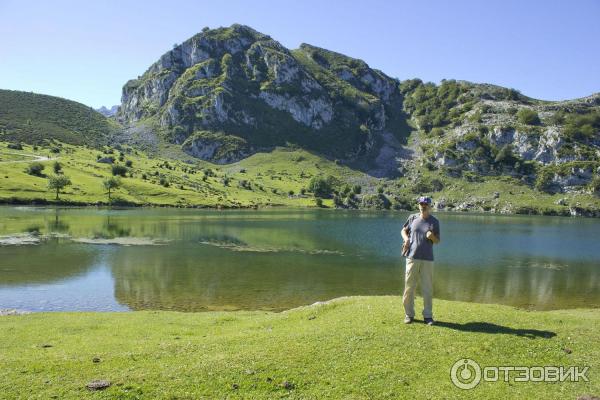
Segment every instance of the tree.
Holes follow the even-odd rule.
[[[48,179],[48,188],[51,190],[56,190],[56,200],[59,200],[59,192],[67,186],[72,184],[70,180],[67,176],[63,175],[53,175],[55,176],[50,176]]]
[[[38,176],[43,176],[42,171],[44,170],[45,166],[42,164],[38,162],[33,162],[27,167],[26,171],[29,175]]]
[[[312,192],[315,197],[319,197],[326,198],[330,197],[332,190],[332,182],[333,178],[331,177],[324,178],[316,176],[314,176],[310,181],[308,186],[308,190]]]
[[[343,198],[341,196],[335,195],[333,197],[333,202],[336,207],[342,207],[343,205]]]
[[[110,178],[105,178],[103,181],[103,185],[106,190],[107,190],[108,198],[109,202],[111,199],[111,190],[119,188],[121,184],[120,178],[116,177],[108,177]]]
[[[60,174],[62,170],[62,165],[57,161],[55,161],[53,165],[53,169],[55,174]]]

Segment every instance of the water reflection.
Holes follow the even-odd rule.
[[[600,269],[586,263],[539,257],[523,257],[514,259],[504,264],[498,264],[485,268],[468,267],[460,268],[442,263],[436,265],[434,288],[436,297],[463,301],[506,304],[520,307],[544,310],[551,309],[600,306]]]
[[[399,268],[388,266],[376,268],[360,259],[341,257],[337,255],[318,255],[294,252],[241,252],[198,244],[194,246],[170,246],[165,249],[153,248],[149,249],[131,248],[114,253],[109,261],[115,280],[115,297],[122,303],[133,309],[171,309],[191,311],[212,310],[262,309],[269,310],[281,310],[345,295],[358,294],[395,294],[401,286]]]
[[[403,286],[404,259],[400,257],[400,229],[408,214],[388,212],[336,212],[321,210],[210,211],[159,209],[126,209],[120,210],[55,208],[0,207],[0,236],[26,234],[33,238],[44,238],[36,245],[0,245],[0,307],[25,306],[33,284],[44,287],[49,297],[58,296],[59,288],[67,284],[73,293],[73,309],[88,309],[95,298],[102,309],[169,309],[191,311],[221,309],[280,310],[346,295],[400,294]],[[600,255],[595,242],[600,230],[599,220],[550,217],[473,215],[469,214],[438,214],[442,227],[442,244],[436,249],[435,298],[506,304],[527,308],[544,309],[600,306]],[[152,246],[153,241],[118,241],[129,246],[74,242],[78,239],[148,238],[168,241],[165,246]],[[66,294],[61,291],[61,304],[67,304]]]
[[[94,251],[82,246],[63,244],[61,239],[54,238],[49,240],[42,245],[0,246],[0,290],[6,286],[26,285],[48,283],[60,281],[84,274],[89,270],[94,263],[97,256]],[[0,309],[4,305],[0,304]]]

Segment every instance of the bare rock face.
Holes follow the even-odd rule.
[[[564,174],[555,173],[552,178],[551,183],[559,192],[568,192],[581,190],[581,187],[589,184],[594,176],[594,172],[591,166],[585,167],[572,167]]]
[[[290,113],[293,119],[305,125],[318,130],[331,121],[333,116],[333,109],[332,105],[326,98],[308,99],[299,98],[288,95],[282,95],[270,92],[262,91],[258,96],[270,106],[276,109]]]
[[[219,134],[215,134],[206,132],[201,135],[196,135],[192,136],[185,141],[182,146],[183,150],[194,157],[206,160],[210,160],[218,164],[226,164],[236,162],[246,157],[250,154],[252,149],[247,145],[246,141],[238,137]]]
[[[523,159],[537,161],[543,164],[549,164],[558,161],[560,157],[558,153],[564,142],[557,127],[547,127],[540,136],[533,136],[525,132],[514,129],[503,129],[499,127],[494,127],[493,131],[491,131],[488,137],[490,142],[500,147],[508,144],[512,145],[516,154]]]

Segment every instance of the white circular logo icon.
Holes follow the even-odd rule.
[[[453,383],[456,387],[463,389],[471,389],[477,386],[481,380],[481,368],[474,360],[465,358],[456,361],[452,367],[450,375]]]

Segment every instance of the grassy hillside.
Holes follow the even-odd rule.
[[[7,140],[16,142],[41,143],[46,140],[55,139],[68,143],[77,144],[99,145],[106,142],[109,135],[115,128],[109,120],[92,108],[76,102],[57,97],[27,92],[4,90],[0,90],[0,140]]]
[[[418,321],[411,325],[402,324],[401,298],[397,296],[343,298],[321,305],[303,307],[280,313],[260,312],[217,312],[195,313],[159,312],[107,313],[43,313],[19,316],[0,317],[1,350],[0,389],[5,399],[48,398],[75,399],[87,398],[126,399],[224,398],[357,399],[467,398],[574,399],[579,396],[600,394],[600,357],[599,310],[572,310],[541,312],[524,311],[508,307],[436,300],[434,304],[438,325],[431,327]],[[461,358],[471,358],[482,366],[589,366],[587,382],[482,382],[474,389],[464,390],[454,387],[450,379],[451,366]],[[111,387],[91,394],[85,385],[94,380],[108,380]]]
[[[314,207],[317,199],[310,189],[311,179],[329,177],[333,183],[331,196],[322,196],[324,207],[415,209],[414,199],[420,194],[431,194],[436,202],[443,199],[448,209],[461,210],[569,215],[571,207],[594,211],[600,210],[600,198],[591,193],[550,194],[538,191],[516,178],[505,176],[482,177],[467,173],[461,177],[451,177],[438,170],[429,170],[424,166],[418,167],[418,179],[408,177],[392,180],[375,178],[301,149],[278,148],[271,152],[255,154],[236,163],[217,165],[186,156],[175,146],[161,148],[159,153],[168,154],[171,158],[163,158],[127,147],[97,149],[54,142],[47,146],[24,145],[22,151],[8,148],[9,143],[0,142],[0,203],[109,204],[102,180],[112,176],[113,165],[125,167],[125,176],[120,178],[122,185],[111,194],[113,203],[141,205],[162,205],[188,207],[247,207],[277,205],[296,207]],[[55,191],[47,189],[48,178],[54,175],[53,164],[59,162],[62,168],[61,173],[70,178],[72,184],[64,189],[56,202]],[[29,174],[26,169],[34,163],[40,163],[45,167],[39,176]],[[114,158],[114,164],[99,163],[98,158]],[[360,193],[354,194],[354,186],[360,186]],[[44,156],[47,160],[35,161]]]
[[[0,143],[0,200],[6,202],[53,202],[56,194],[47,188],[48,176],[53,176],[53,164],[57,161],[62,165],[62,173],[70,178],[72,185],[66,187],[60,198],[61,202],[86,204],[109,203],[102,183],[103,179],[112,176],[112,165],[126,166],[130,160],[125,177],[121,177],[122,186],[112,193],[112,201],[142,205],[163,205],[193,207],[248,207],[258,205],[314,206],[315,200],[311,194],[302,195],[301,191],[312,177],[319,174],[332,175],[340,179],[353,179],[361,174],[301,150],[278,149],[271,153],[259,153],[237,163],[221,166],[194,159],[191,164],[181,161],[150,156],[128,147],[121,152],[113,149],[104,152],[84,147],[55,143],[48,147],[23,145],[23,150],[8,149],[6,143]],[[41,176],[29,175],[25,169],[34,162],[33,154],[46,156],[51,159],[40,163],[45,166]],[[114,157],[115,164],[108,164],[97,162],[98,158]],[[50,151],[60,146],[61,151],[57,154]],[[326,199],[323,203],[331,205],[331,199]]]

